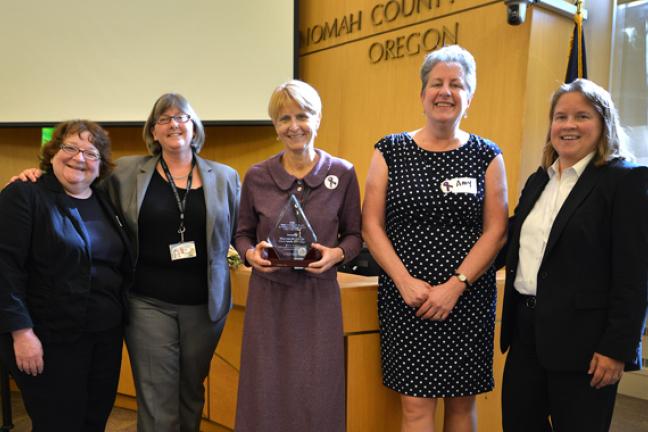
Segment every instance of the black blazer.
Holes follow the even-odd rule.
[[[587,370],[594,352],[625,362],[627,370],[639,369],[641,362],[640,343],[648,299],[648,168],[636,166],[622,160],[615,160],[599,168],[590,163],[582,174],[557,215],[551,230],[545,252],[537,275],[536,336],[536,348],[540,364],[548,370]],[[510,227],[508,251],[506,257],[507,268],[500,341],[502,353],[510,346],[515,321],[514,282],[517,270],[521,227],[549,180],[546,171],[541,168],[527,179]]]
[[[51,341],[73,341],[84,331],[86,320],[86,305],[90,292],[91,259],[88,234],[77,210],[71,211],[65,204],[65,193],[61,185],[53,174],[45,174],[36,183],[24,182],[15,182],[6,187],[0,195],[0,333],[6,333],[17,329],[33,327],[40,339]],[[123,227],[114,209],[100,191],[93,189],[96,197],[117,230],[127,252],[122,264],[124,279],[122,290],[122,301],[125,307],[126,290],[132,281],[133,261],[130,244]]]

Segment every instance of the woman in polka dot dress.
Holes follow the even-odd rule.
[[[381,331],[381,351],[384,385],[400,393],[403,411],[401,431],[433,431],[436,399],[444,398],[444,430],[467,431],[476,430],[475,394],[491,391],[494,385],[492,369],[496,292],[493,260],[505,240],[507,221],[506,176],[501,152],[493,142],[461,130],[460,122],[469,106],[476,87],[476,66],[473,56],[461,47],[449,46],[428,54],[421,68],[422,91],[420,96],[427,122],[420,130],[386,136],[377,143],[368,175],[363,213],[363,234],[371,252],[383,270],[380,276],[378,305]]]

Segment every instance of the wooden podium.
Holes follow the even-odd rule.
[[[347,432],[392,432],[400,429],[400,403],[398,394],[383,387],[380,362],[379,333],[377,311],[377,277],[368,277],[339,273],[338,280],[340,284],[345,346]],[[206,402],[201,430],[217,432],[233,431],[234,427],[243,326],[250,273],[248,269],[242,268],[232,272],[232,292],[234,306],[228,318],[219,344],[213,358],[210,373],[206,383]],[[499,300],[496,326],[495,365],[496,391],[478,396],[478,428],[482,431],[499,431],[501,422],[499,386],[501,382],[504,358],[498,351],[499,322],[500,318]],[[124,360],[116,405],[127,408],[136,409],[134,388],[127,353],[124,348]],[[502,290],[503,276],[498,276],[498,292]],[[442,424],[439,414],[438,428]]]

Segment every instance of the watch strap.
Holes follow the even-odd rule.
[[[460,281],[464,283],[467,290],[471,289],[472,287],[472,285],[467,277],[467,276],[462,273],[458,272],[455,271],[454,276],[458,278]]]

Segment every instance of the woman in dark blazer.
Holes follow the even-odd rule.
[[[508,351],[503,380],[503,426],[505,431],[607,431],[610,425],[618,383],[624,370],[634,370],[640,368],[640,339],[645,320],[648,291],[648,168],[632,164],[623,157],[624,137],[614,105],[607,91],[590,81],[581,79],[561,86],[553,96],[550,113],[551,124],[547,137],[542,167],[528,179],[521,195],[511,226],[506,264],[507,272],[502,321],[501,350]]]
[[[107,199],[94,186],[96,180],[108,175],[112,169],[109,138],[106,132],[93,122],[80,120],[65,122],[57,126],[50,141],[43,147],[41,167],[46,173],[35,183],[13,182],[0,195],[0,357],[18,384],[34,431],[62,430],[83,432],[103,431],[115,398],[121,362],[123,323],[126,317],[126,288],[132,280],[132,257],[122,223]]]

